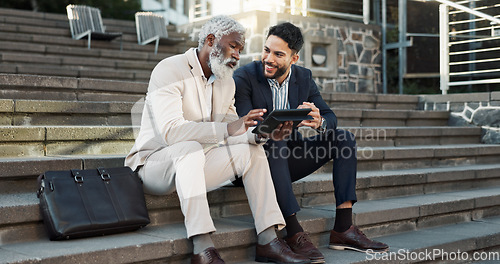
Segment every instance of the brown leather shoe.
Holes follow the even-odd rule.
[[[311,260],[311,263],[325,263],[325,259],[322,253],[314,246],[309,237],[308,233],[303,232],[299,232],[293,236],[285,239],[285,240],[292,250],[294,252],[301,255],[306,256]]]
[[[308,257],[304,256],[294,253],[286,243],[282,239],[276,238],[269,243],[265,245],[261,245],[257,244],[256,249],[256,255],[255,260],[258,262],[274,262],[280,264],[304,264],[311,263]]]
[[[225,263],[221,258],[217,250],[213,247],[209,247],[200,253],[192,256],[191,260],[191,264],[223,264]]]
[[[330,235],[330,239],[329,248],[339,250],[343,250],[348,249],[357,251],[361,252],[365,252],[370,249],[376,252],[383,252],[388,250],[388,245],[384,243],[368,239],[365,234],[356,227],[357,226],[352,225],[349,229],[342,233],[339,233],[333,230],[331,231]]]

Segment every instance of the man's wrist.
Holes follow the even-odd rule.
[[[325,119],[326,118],[321,117],[321,122],[318,128],[316,128],[316,131],[320,133],[321,133],[325,132],[327,127],[327,123]]]

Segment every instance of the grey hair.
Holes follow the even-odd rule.
[[[203,26],[199,34],[198,46],[198,50],[201,50],[208,35],[213,34],[217,40],[219,40],[224,36],[235,32],[239,33],[244,36],[245,32],[245,28],[238,22],[232,18],[228,16],[223,15],[219,15],[212,18],[207,22]]]

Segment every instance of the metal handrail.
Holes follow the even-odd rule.
[[[484,18],[491,21],[496,24],[500,24],[500,19],[494,17],[486,14],[482,12],[477,11],[470,8],[468,8],[464,6],[451,1],[445,0],[434,0],[448,6],[450,6],[468,13],[471,14]],[[469,2],[471,1],[466,1]]]
[[[500,36],[494,35],[494,30],[500,27],[500,15],[493,16],[480,12],[492,8],[499,8],[500,4],[485,6],[478,6],[471,9],[462,5],[474,2],[469,0],[465,1],[456,2],[440,0],[435,0],[441,3],[440,8],[440,68],[441,88],[443,95],[448,92],[450,86],[456,86],[500,83],[500,78],[496,78],[500,70],[497,66],[491,67],[491,63],[500,62],[500,57],[496,56],[489,56],[489,52],[500,51],[500,47],[496,47],[478,48],[474,47],[475,43],[487,43],[500,40]],[[470,17],[461,20],[453,21],[449,21],[450,17],[456,17],[455,14],[463,14],[464,12],[479,17],[474,19]],[[476,28],[476,23],[490,21],[490,27],[481,26]],[[450,26],[459,27],[457,31],[450,32]],[[486,35],[479,32],[491,31],[493,33]],[[450,73],[450,66],[454,66],[455,71]],[[450,11],[450,6],[458,10],[459,11]],[[453,81],[450,81],[450,77],[455,77]],[[480,1],[473,1],[479,5]],[[450,41],[452,37],[455,41]],[[453,47],[454,51],[449,51]],[[462,38],[470,38],[465,40]],[[452,57],[454,61],[450,61]],[[458,77],[462,79],[455,79]],[[463,80],[467,78],[470,80]]]

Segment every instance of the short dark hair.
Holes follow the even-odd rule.
[[[296,53],[300,51],[304,43],[303,36],[300,29],[294,25],[288,22],[286,22],[271,27],[268,32],[267,39],[271,35],[277,36],[287,42],[289,48]]]

